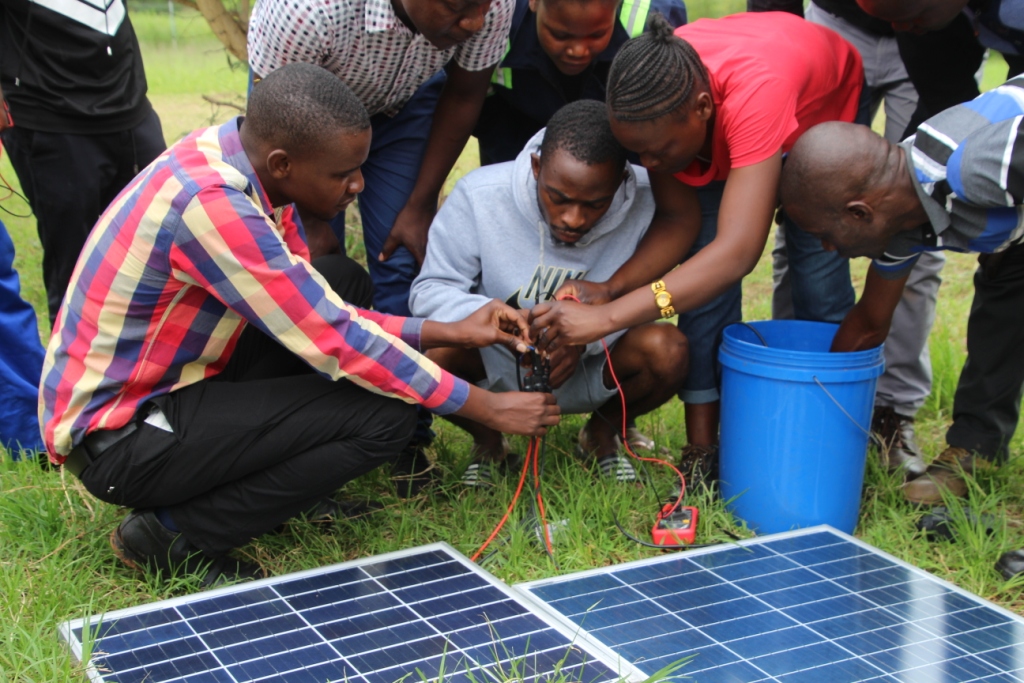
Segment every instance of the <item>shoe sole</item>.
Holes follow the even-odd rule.
[[[124,544],[120,534],[120,528],[118,525],[111,533],[108,540],[115,556],[124,564],[131,569],[137,572],[145,572],[144,560],[130,552]]]

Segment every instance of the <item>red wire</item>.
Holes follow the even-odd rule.
[[[470,559],[471,561],[475,562],[492,541],[496,538],[498,534],[508,519],[518,500],[528,473],[531,459],[534,457],[536,438],[532,438],[528,447],[517,489],[503,517],[488,538]]]
[[[625,450],[631,457],[639,461],[649,462],[662,465],[674,471],[679,478],[681,483],[679,495],[673,505],[672,510],[679,508],[682,504],[686,489],[686,481],[682,472],[671,463],[659,458],[638,456],[631,448],[628,441],[628,434],[626,408],[626,400],[620,383],[614,370],[609,348],[603,337],[601,341],[606,357],[609,370],[618,392],[622,406],[622,439]],[[568,295],[561,298],[583,303],[577,297]]]
[[[533,479],[545,542],[549,554],[553,554],[553,547],[546,519],[546,515],[541,494],[539,478],[539,440],[534,436],[530,441],[519,482],[515,494],[504,515],[489,537],[470,559],[475,562],[500,532],[518,501],[528,471],[532,460],[533,470]],[[663,465],[674,471],[680,479],[680,492],[671,510],[679,508],[682,504],[686,489],[686,481],[682,472],[671,463],[663,459],[652,457],[638,456],[629,445],[625,397],[620,383],[614,370],[608,345],[602,337],[601,341],[606,357],[609,370],[618,392],[622,405],[622,439],[625,450],[635,460]],[[583,303],[577,298],[570,295],[561,298]]]
[[[553,549],[550,534],[546,520],[546,515],[541,493],[539,475],[539,443],[535,449],[535,455],[533,462],[534,485],[540,518],[541,527],[543,531],[544,541],[549,555],[553,555]],[[537,441],[536,437],[533,441]]]

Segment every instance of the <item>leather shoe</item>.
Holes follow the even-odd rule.
[[[219,557],[208,556],[186,539],[181,533],[172,531],[162,525],[153,510],[134,510],[128,514],[110,536],[110,543],[116,556],[130,568],[142,571],[147,569],[161,573],[166,577],[183,574],[201,574],[203,588],[225,583],[259,578],[263,576],[262,569],[257,565],[225,556]]]
[[[996,569],[1007,581],[1024,572],[1024,549],[1006,552],[1000,557],[995,566]]]
[[[908,481],[925,474],[926,466],[915,440],[914,419],[899,414],[891,407],[876,407],[873,414],[872,431],[877,434],[880,440],[879,456],[882,463],[890,473],[902,469]]]
[[[703,446],[688,444],[682,448],[678,467],[686,478],[688,489],[695,490],[701,485],[709,486],[719,478],[719,453],[718,446]]]
[[[397,497],[405,499],[415,497],[432,485],[439,479],[439,472],[427,456],[423,447],[419,445],[410,444],[402,451],[397,459],[392,463],[391,477],[395,484]]]
[[[973,474],[976,462],[971,452],[957,447],[948,447],[929,465],[923,475],[903,485],[903,491],[905,498],[912,503],[923,505],[937,505],[943,502],[942,491],[945,490],[954,496],[963,497],[967,492],[967,485],[963,474]]]

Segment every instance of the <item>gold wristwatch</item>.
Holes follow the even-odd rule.
[[[661,318],[669,318],[677,314],[672,304],[672,296],[667,290],[663,280],[659,280],[651,284],[651,288],[654,293],[655,301],[656,306],[660,309]]]

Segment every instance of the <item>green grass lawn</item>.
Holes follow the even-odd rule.
[[[64,620],[187,593],[198,588],[188,576],[159,581],[132,573],[113,559],[106,538],[125,512],[92,498],[75,478],[0,457],[0,681],[41,682],[80,680],[81,673],[57,639],[57,624]],[[290,522],[283,531],[259,538],[241,551],[274,575],[442,540],[471,555],[501,517],[515,487],[511,478],[491,492],[462,491],[455,482],[468,458],[469,437],[439,420],[434,454],[444,483],[429,494],[407,502],[396,498],[384,473],[373,473],[345,488],[342,496],[380,499],[385,509],[362,519],[341,521],[325,530],[303,522]],[[544,490],[549,519],[566,521],[566,530],[555,538],[557,569],[523,524],[528,505],[521,503],[495,553],[484,566],[505,581],[516,582],[656,555],[626,539],[616,528],[616,519],[637,537],[647,536],[661,495],[672,481],[664,471],[654,471],[656,487],[641,488],[602,482],[573,453],[582,418],[569,417],[549,436]],[[977,511],[994,513],[999,524],[991,537],[962,523],[960,543],[929,543],[914,531],[917,512],[901,499],[898,479],[887,475],[869,458],[858,536],[884,550],[1011,609],[1024,613],[1020,590],[1024,581],[1003,582],[991,568],[1002,551],[1024,546],[1021,506],[1024,473],[1018,458],[1002,469],[980,473],[968,501]],[[239,101],[245,89],[245,70],[228,60],[197,15],[181,11],[177,18],[177,46],[171,43],[166,15],[137,14],[133,18],[143,45],[153,101],[162,118],[168,143],[195,127],[221,122],[235,113],[230,106],[210,104],[201,95],[221,101]],[[931,339],[936,389],[919,416],[918,435],[929,455],[941,451],[957,378],[965,356],[965,328],[972,292],[973,258],[952,254],[946,268],[936,324]],[[39,268],[41,254],[32,219],[2,216],[15,240],[26,295],[39,311],[45,311]],[[675,455],[685,442],[682,405],[674,401],[640,421],[641,427]],[[728,542],[729,534],[750,535],[720,502],[703,495],[697,542]],[[752,320],[770,317],[771,266],[767,254],[744,284],[745,319]],[[741,0],[689,2],[691,17],[742,10]],[[985,74],[988,87],[999,82],[1006,65],[996,57]],[[461,158],[455,177],[477,165],[472,144]],[[14,213],[27,213],[27,207],[10,198],[1,205]],[[1012,447],[1013,455],[1021,454],[1024,436],[1019,430]],[[352,247],[358,243],[358,219],[351,215]],[[9,180],[14,175],[4,159],[0,171]],[[854,264],[859,284],[867,264]],[[513,439],[517,452],[525,452],[525,442]]]

